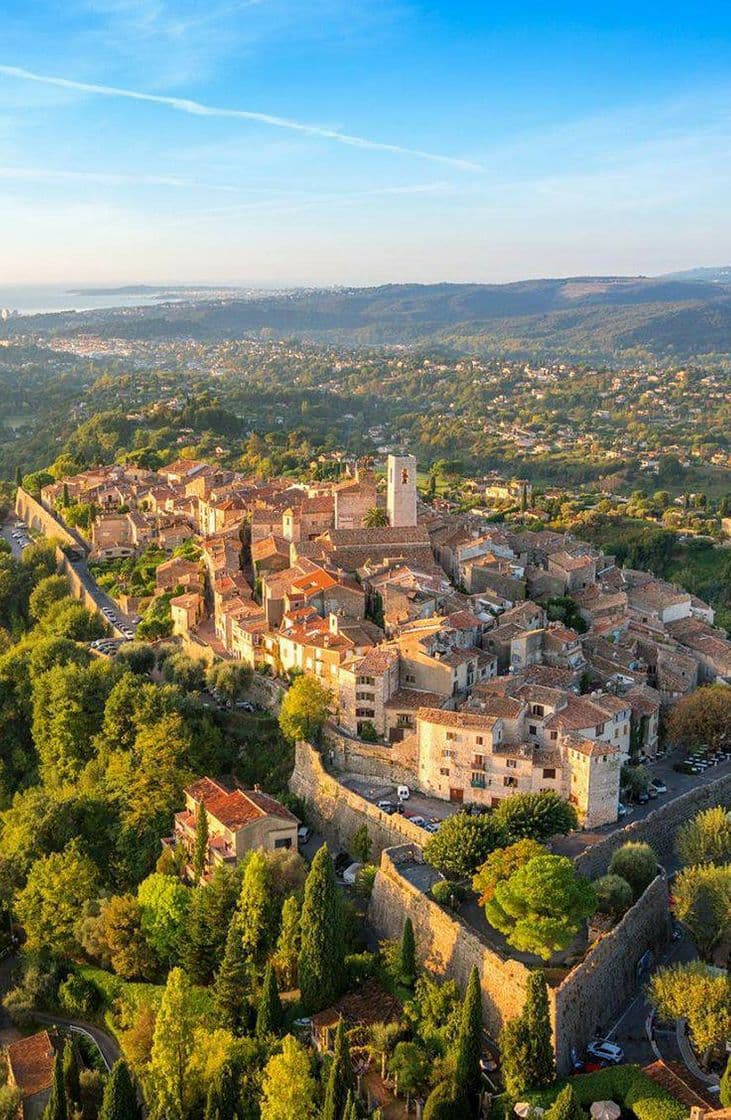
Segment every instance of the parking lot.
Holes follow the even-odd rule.
[[[422,817],[430,824],[437,824],[454,813],[460,806],[427,796],[410,789],[408,798],[403,803],[404,815],[410,817]],[[399,799],[396,785],[385,783],[379,785],[377,779],[351,774],[338,775],[342,784],[375,804],[381,801],[388,801],[394,806],[398,805]]]

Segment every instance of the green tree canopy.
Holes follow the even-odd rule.
[[[303,1045],[289,1035],[283,1040],[281,1053],[276,1054],[269,1059],[263,1073],[261,1100],[261,1120],[291,1120],[295,1116],[300,1120],[314,1120],[316,1113],[315,1105],[317,1085],[312,1073],[309,1056]]]
[[[544,841],[557,834],[564,834],[578,828],[578,820],[575,808],[553,791],[517,793],[502,800],[495,811],[494,816],[511,840],[528,839]]]
[[[680,871],[674,881],[672,890],[675,914],[689,931],[702,958],[710,961],[715,947],[731,935],[731,862],[722,866],[717,866],[710,864],[687,867]]]
[[[470,815],[461,811],[449,817],[441,823],[439,830],[428,839],[423,849],[425,859],[449,878],[459,879],[472,875],[484,862],[492,851],[502,846],[506,840],[505,830],[494,814]]]
[[[484,909],[489,922],[504,934],[513,948],[534,953],[547,961],[554,952],[567,948],[577,934],[583,921],[596,910],[596,895],[590,883],[576,875],[572,861],[567,857],[545,855],[535,857],[505,880],[497,884],[492,898]]]
[[[547,853],[547,849],[543,845],[532,839],[523,839],[502,848],[498,848],[490,854],[474,875],[472,885],[474,890],[480,894],[479,903],[483,906],[492,899],[496,887],[499,882],[508,878],[532,858]]]
[[[657,875],[657,858],[655,853],[649,845],[643,842],[628,842],[615,851],[609,865],[609,874],[619,876],[627,881],[631,887],[636,901]]]
[[[25,930],[29,947],[47,948],[64,956],[75,956],[80,950],[77,934],[77,925],[86,904],[96,897],[98,886],[98,872],[92,861],[81,852],[78,840],[73,840],[61,852],[53,853],[38,860],[33,864],[25,886],[16,898],[16,913]]]
[[[285,737],[291,741],[302,740],[314,740],[318,738],[332,702],[332,693],[323,687],[317,679],[303,675],[296,679],[286,694],[282,702],[279,718],[280,727]]]
[[[687,866],[702,864],[722,864],[731,862],[731,818],[726,809],[720,806],[714,806],[699,813],[679,828],[676,837],[676,850],[682,863]]]
[[[712,1047],[725,1045],[725,1041],[731,1034],[731,978],[727,972],[723,972],[697,961],[684,964],[677,964],[661,967],[652,975],[649,986],[649,999],[662,1015],[670,1019],[686,1018],[692,1041],[699,1054],[707,1055]]]

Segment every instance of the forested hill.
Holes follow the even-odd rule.
[[[116,336],[144,338],[184,336],[211,339],[263,333],[353,343],[376,344],[414,343],[441,344],[485,354],[622,362],[651,359],[688,361],[715,358],[731,361],[731,277],[724,279],[728,269],[713,270],[711,279],[698,279],[694,273],[652,278],[593,277],[535,280],[499,285],[459,284],[416,285],[402,284],[370,288],[306,290],[251,298],[220,298],[121,311],[48,316],[17,320],[5,330],[46,328],[50,330],[89,329]]]

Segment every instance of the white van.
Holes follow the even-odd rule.
[[[405,801],[409,799],[410,795],[410,790],[408,786],[404,785],[398,785],[397,788],[397,794],[399,801]]]

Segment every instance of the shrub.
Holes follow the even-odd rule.
[[[608,914],[615,918],[620,917],[633,903],[633,890],[627,880],[616,874],[608,874],[596,880],[594,885],[596,893],[599,913]]]
[[[458,884],[452,881],[443,880],[439,880],[432,885],[430,893],[435,902],[442,906],[456,909],[464,898],[464,892]]]
[[[375,878],[378,870],[376,866],[372,864],[366,864],[360,868],[356,875],[354,886],[354,891],[357,896],[363,898],[369,898],[372,892]]]
[[[61,1008],[70,1016],[76,1016],[85,1017],[92,1013],[99,1005],[99,995],[96,986],[79,974],[71,974],[60,986],[58,992],[58,998]]]
[[[442,1081],[431,1092],[426,1101],[421,1120],[465,1120],[469,1115],[469,1109],[464,1099],[455,1095],[455,1089],[451,1081]]]
[[[657,858],[654,851],[648,844],[641,842],[628,842],[615,851],[609,866],[609,874],[618,876],[626,880],[632,889],[635,901],[640,897],[657,875]]]

